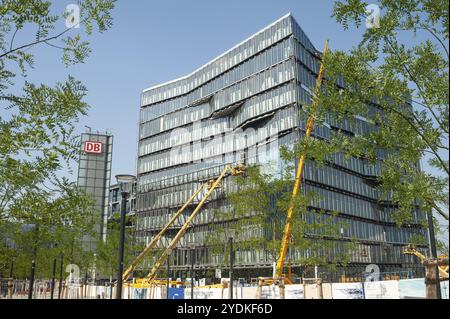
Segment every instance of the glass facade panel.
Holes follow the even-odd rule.
[[[301,137],[306,127],[307,116],[302,112],[302,105],[309,102],[319,68],[317,51],[291,15],[287,15],[227,52],[185,77],[145,90],[141,96],[139,144],[138,150],[137,217],[136,227],[138,240],[145,243],[164,226],[177,209],[182,206],[203,181],[218,176],[226,164],[236,163],[244,160],[246,164],[264,164],[276,161],[281,168],[278,150],[279,145],[292,145]],[[322,167],[309,160],[305,167],[303,192],[317,194],[317,198],[310,203],[311,213],[305,215],[309,223],[317,223],[319,216],[312,212],[318,209],[337,213],[336,223],[346,222],[349,226],[341,233],[345,239],[358,238],[358,249],[352,255],[352,263],[396,263],[394,256],[401,256],[401,246],[408,242],[414,234],[427,235],[420,227],[416,229],[396,227],[390,217],[390,208],[380,202],[380,195],[370,181],[381,172],[379,163],[373,165],[360,158],[345,159],[339,152],[328,157]],[[216,191],[194,221],[193,225],[179,243],[180,247],[196,245],[199,252],[204,249],[206,237],[218,227],[226,227],[230,221],[218,221],[213,214],[218,208],[222,211],[233,210],[223,195],[237,189],[231,179],[225,179],[221,189]],[[352,121],[338,121],[328,114],[326,124],[314,127],[314,137],[329,140],[333,130],[341,129],[353,134],[361,134],[377,129],[362,118],[356,118]],[[236,251],[238,265],[272,264],[265,250]],[[221,259],[221,255],[205,254],[197,264],[207,267],[216,267]],[[242,240],[264,235],[259,228],[247,227],[238,236]],[[310,250],[298,251],[293,249],[289,254],[298,259],[312,254]],[[177,265],[188,267],[181,251],[176,253]],[[179,229],[192,210],[188,209],[174,227]],[[383,245],[392,245],[390,254],[385,254]],[[344,250],[343,241],[335,249],[336,254]],[[160,244],[161,249],[170,239],[165,236]],[[336,84],[344,86],[341,78]],[[368,106],[371,112],[380,111]],[[314,235],[320,234],[319,228]]]
[[[106,220],[108,212],[108,202],[110,179],[110,164],[112,160],[112,149],[113,137],[108,134],[85,133],[81,135],[81,140],[78,176],[78,187],[85,191],[94,201],[95,216],[92,216],[92,221],[95,225],[94,229],[96,233],[96,237],[85,236],[84,241],[87,249],[93,250],[99,240],[103,240],[106,235]],[[85,142],[96,143],[101,143],[101,153],[90,153],[85,151]]]

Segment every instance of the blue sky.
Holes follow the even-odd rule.
[[[325,39],[330,39],[330,48],[348,50],[359,42],[364,29],[357,30],[350,25],[350,30],[345,30],[331,17],[334,0],[314,1],[310,0],[140,0],[127,1],[119,0],[113,13],[114,27],[104,34],[95,34],[89,37],[93,51],[86,63],[67,68],[61,62],[61,52],[48,46],[34,47],[31,52],[35,55],[35,69],[30,71],[28,81],[52,85],[56,82],[65,80],[70,73],[85,84],[89,91],[86,101],[92,106],[87,117],[82,118],[78,126],[78,133],[85,131],[85,125],[100,131],[110,130],[114,136],[113,169],[112,176],[121,173],[135,173],[140,93],[145,88],[182,76],[191,72],[289,12],[291,12],[317,49],[322,50]],[[77,2],[74,0],[59,0],[54,2],[55,14],[62,14],[66,5]],[[17,34],[18,42],[24,42],[32,35],[29,31],[25,34]],[[60,31],[66,28],[62,19],[54,32]],[[68,176],[71,180],[76,181],[76,164],[73,163],[74,175]],[[72,35],[80,31],[72,30]],[[424,168],[429,169],[423,160]]]
[[[330,39],[330,46],[335,49],[348,49],[360,40],[360,32],[355,30],[345,31],[331,17],[333,1],[290,0],[195,0],[189,1],[179,0],[151,1],[137,0],[129,1],[119,0],[113,13],[115,26],[105,34],[95,34],[89,37],[93,51],[85,64],[67,68],[60,62],[61,52],[46,46],[32,49],[36,60],[35,70],[30,72],[29,80],[49,84],[64,80],[69,73],[85,84],[89,91],[86,101],[92,106],[87,117],[82,118],[78,126],[78,132],[83,132],[86,125],[100,131],[111,130],[114,136],[113,169],[112,176],[119,173],[135,173],[140,93],[145,88],[189,73],[222,53],[287,13],[291,12],[316,47],[321,51],[326,38]],[[65,0],[55,2],[55,13],[62,13],[66,5],[76,1]],[[63,20],[57,28],[65,28]],[[70,176],[71,180],[76,180],[76,176]]]

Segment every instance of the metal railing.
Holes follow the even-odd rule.
[[[100,284],[90,283],[85,284],[82,282],[69,282],[63,281],[60,294],[59,289],[59,283],[56,281],[53,293],[53,299],[112,299],[114,295],[114,291],[113,284],[107,283]],[[29,289],[29,280],[15,280],[0,278],[0,299],[28,299]],[[35,280],[33,287],[32,299],[52,299],[51,292],[51,280]]]

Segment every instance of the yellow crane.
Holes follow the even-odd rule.
[[[232,166],[228,165],[225,168],[216,180],[213,180],[208,183],[208,191],[199,203],[190,216],[173,239],[168,246],[163,252],[145,279],[148,284],[152,284],[156,277],[157,272],[163,264],[186,232],[188,228],[201,209],[208,198],[209,198],[216,188],[220,187],[220,184],[224,177],[230,174],[233,176],[237,176],[243,174],[245,171],[245,166],[241,165]]]
[[[403,253],[406,254],[413,255],[419,258],[422,263],[424,263],[428,258],[416,249],[414,245],[409,245],[404,248],[404,249]],[[448,280],[449,278],[448,269],[449,271],[449,267],[448,265],[446,266],[440,266],[438,267],[441,281],[442,280]],[[439,259],[444,259],[449,257],[447,256],[439,256],[438,260]]]
[[[298,195],[300,188],[304,165],[306,158],[306,153],[301,153],[294,186],[292,193],[291,200],[287,213],[287,216],[283,234],[280,252],[276,265],[274,278],[262,277],[258,278],[258,288],[256,294],[256,298],[259,299],[262,293],[262,286],[265,286],[275,284],[283,288],[285,284],[293,284],[290,278],[291,274],[291,266],[289,263],[288,272],[288,276],[284,276],[283,272],[289,245],[292,234],[292,230],[294,218],[295,201]],[[318,98],[324,75],[324,62],[328,49],[328,40],[326,40],[321,59],[321,63],[319,73],[316,82],[316,86],[312,96],[311,113],[307,121],[306,131],[304,138],[305,142],[309,140],[317,117]],[[284,300],[284,289],[280,289],[280,298]]]
[[[183,212],[204,189],[208,189],[208,191],[189,218],[185,223],[175,238],[177,239],[175,245],[184,234],[186,230],[205,202],[215,189],[219,187],[222,179],[229,173],[235,176],[243,173],[246,168],[242,165],[239,164],[234,167],[227,165],[217,180],[211,180],[201,185],[188,200],[172,217],[169,221],[134,260],[124,273],[122,278],[124,282],[127,281],[132,273],[149,252],[153,249],[165,233],[175,222]],[[164,259],[158,264],[157,262],[158,267],[151,269],[155,269],[155,273],[170,253],[172,249],[169,251],[165,251],[162,257]],[[140,284],[144,284],[142,280],[138,280]],[[170,244],[169,247],[173,247]],[[149,279],[149,276],[145,277]]]
[[[126,270],[123,275],[122,279],[124,282],[127,281],[132,273],[139,264],[145,257],[156,245],[165,233],[174,223],[187,207],[189,206],[199,193],[209,185],[209,183],[205,183],[200,186],[188,200],[173,216],[169,221],[162,229],[150,242],[144,249],[136,258]]]
[[[300,188],[304,165],[306,158],[306,154],[302,153],[300,157],[294,186],[291,199],[291,202],[287,212],[287,217],[282,239],[280,255],[276,265],[275,278],[276,280],[280,280],[283,276],[283,271],[287,253],[290,240],[291,239],[294,216],[295,199],[297,198]],[[328,40],[326,40],[319,72],[316,82],[315,90],[312,98],[311,113],[308,119],[306,127],[306,132],[304,138],[306,142],[310,138],[315,122],[317,116],[318,98],[319,92],[323,81],[324,73],[324,60],[328,50]],[[287,277],[287,283],[291,283]]]
[[[172,280],[168,281],[168,280],[163,279],[161,280],[156,280],[152,282],[153,286],[167,286],[168,282],[169,284],[169,286],[180,285],[185,285],[186,283],[182,281]],[[148,288],[149,286],[146,280],[144,279],[137,279],[131,286],[134,288]]]

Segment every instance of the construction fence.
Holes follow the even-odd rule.
[[[415,279],[381,281],[369,282],[334,283],[312,284],[303,284],[285,285],[285,299],[418,299],[425,299],[425,283],[423,278]],[[204,287],[194,287],[194,289],[184,287],[170,288],[168,292],[166,286],[155,286],[147,288],[135,288],[127,284],[123,289],[123,299],[230,299],[230,288]],[[57,281],[53,295],[53,299],[115,299],[116,289],[113,285],[107,283],[103,285],[80,284],[76,283],[67,284],[63,283],[60,295]],[[233,299],[256,299],[258,295],[258,287],[254,286],[235,285],[233,289]],[[33,299],[51,299],[51,281],[37,280],[34,285]],[[15,281],[12,293],[12,299],[28,299],[29,282],[25,281]],[[271,285],[262,287],[259,293],[260,299],[280,299],[280,287]],[[0,299],[9,299],[7,281],[1,279]],[[449,299],[449,285],[447,280],[441,283],[442,299]],[[193,296],[190,295],[193,290]]]
[[[356,283],[324,283],[320,285],[314,284],[297,284],[285,286],[285,299],[397,299],[425,299],[425,283],[423,278],[418,279],[396,280]],[[160,287],[144,288],[135,289],[131,288],[125,289],[124,298],[135,299],[192,299],[191,294],[192,288],[169,288],[168,294],[165,286]],[[193,299],[229,299],[229,288],[194,287],[193,292]],[[257,298],[258,292],[258,287],[235,286],[233,290],[233,299],[253,299]],[[260,299],[280,299],[280,288],[273,285],[271,286],[262,286],[260,293]],[[448,281],[441,282],[442,298],[449,299],[449,288]]]
[[[94,284],[72,283],[66,283],[64,280],[61,285],[61,293],[59,287],[59,282],[57,279],[55,282],[52,298],[52,280],[36,280],[33,285],[32,299],[113,299],[115,295],[115,289],[113,290],[113,284],[108,283],[103,285]],[[29,290],[30,284],[29,280],[20,280],[0,279],[0,299],[13,299],[28,299],[29,295]]]

